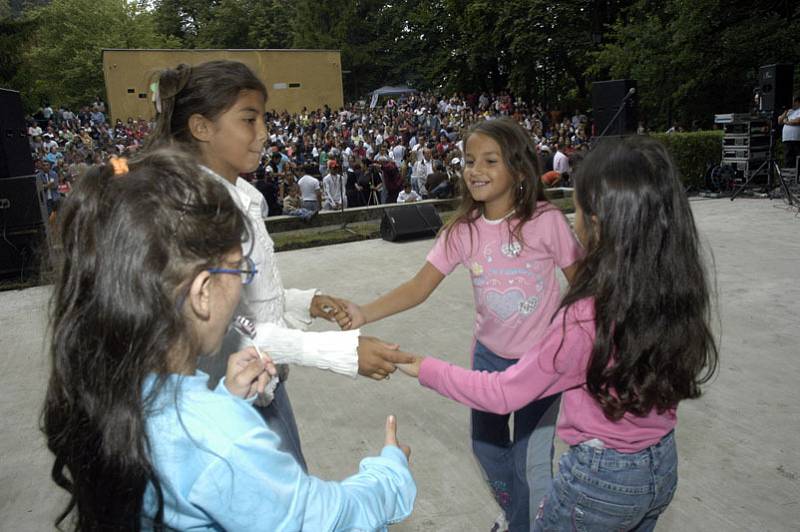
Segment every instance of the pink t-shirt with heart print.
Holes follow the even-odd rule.
[[[581,258],[582,250],[561,211],[547,203],[540,203],[533,219],[523,225],[521,242],[511,237],[509,225],[514,226],[514,218],[491,221],[481,217],[471,224],[461,223],[452,228],[452,234],[445,244],[445,233],[440,235],[426,259],[445,276],[451,273],[459,263],[469,270],[473,287],[476,310],[474,337],[493,352],[505,358],[518,359],[537,341],[547,328],[560,300],[560,288],[554,268],[566,268]]]

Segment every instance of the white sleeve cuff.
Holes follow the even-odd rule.
[[[310,313],[310,309],[312,298],[320,292],[314,289],[303,290],[297,289],[284,289],[284,319],[290,327],[297,329],[304,330],[308,328],[311,324],[313,319]]]
[[[314,367],[353,377],[356,377],[358,370],[358,341],[360,330],[346,331],[308,332],[283,328],[273,324],[261,323],[256,326],[257,333],[256,341],[260,349],[268,354],[275,364],[282,363]]]

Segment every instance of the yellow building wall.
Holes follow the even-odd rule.
[[[135,50],[105,49],[103,53],[103,69],[106,88],[108,108],[112,121],[119,119],[126,121],[128,117],[151,119],[156,115],[149,88],[149,80],[151,75],[161,69],[176,66],[181,63],[196,65],[210,60],[225,59],[239,61],[249,66],[267,87],[268,95],[266,110],[297,112],[306,107],[313,110],[327,105],[336,110],[343,105],[343,93],[340,52],[329,50]]]

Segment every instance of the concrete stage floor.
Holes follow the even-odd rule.
[[[662,531],[764,531],[797,530],[800,513],[800,279],[800,218],[776,201],[743,198],[736,201],[696,199],[692,203],[701,233],[712,250],[716,264],[721,332],[721,370],[701,399],[681,404],[677,432],[680,480],[676,497],[657,527]],[[499,511],[481,481],[468,443],[468,409],[420,387],[417,382],[398,374],[389,381],[351,380],[312,369],[294,368],[288,384],[312,474],[338,480],[355,471],[361,457],[378,452],[382,442],[384,417],[390,412],[398,415],[400,438],[412,447],[412,467],[420,489],[413,517],[392,529],[400,531],[487,531]],[[46,308],[50,287],[0,293],[0,417],[5,427],[0,433],[0,531],[48,531],[66,498],[48,477],[52,461],[37,427],[47,372],[45,349]],[[395,244],[376,240],[279,254],[280,269],[287,287],[316,287],[364,303],[413,275],[422,264],[432,240]],[[466,270],[458,269],[422,307],[366,327],[364,333],[398,342],[408,351],[440,355],[459,365],[468,365],[473,306]]]

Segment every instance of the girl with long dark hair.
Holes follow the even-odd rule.
[[[716,372],[718,352],[710,328],[710,293],[694,220],[675,165],[663,145],[653,139],[637,136],[618,142],[606,141],[588,155],[575,173],[575,229],[586,250],[570,287],[544,336],[530,346],[519,362],[502,373],[469,371],[433,358],[418,358],[413,365],[400,368],[419,379],[421,384],[474,409],[503,414],[539,399],[561,393],[562,403],[558,434],[571,447],[560,459],[559,472],[539,507],[533,530],[651,530],[671,500],[677,484],[677,455],[674,437],[678,402],[699,397],[702,385]]]
[[[411,511],[416,490],[407,465],[408,449],[397,447],[394,417],[387,419],[387,439],[380,457],[364,459],[359,473],[341,482],[326,482],[308,475],[294,458],[281,450],[279,436],[250,405],[277,370],[251,347],[226,357],[226,374],[213,391],[208,388],[209,376],[198,369],[198,357],[217,353],[245,286],[259,274],[242,243],[247,234],[247,221],[223,185],[208,177],[182,152],[157,150],[126,168],[120,160],[87,173],[66,201],[60,215],[63,255],[52,300],[51,374],[42,419],[48,446],[56,457],[51,476],[71,497],[56,525],[72,514],[69,529],[79,531],[182,530],[293,530],[376,529],[405,518]]]

